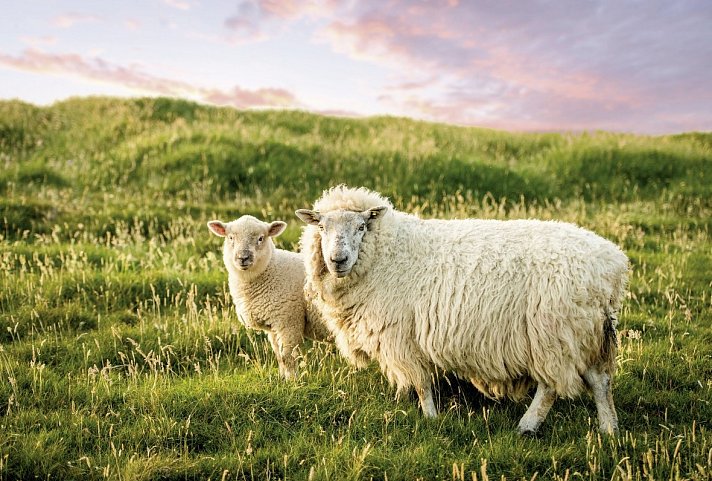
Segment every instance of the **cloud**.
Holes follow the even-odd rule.
[[[129,30],[135,31],[140,29],[142,24],[138,19],[133,18],[129,18],[124,21],[124,26]]]
[[[263,28],[264,18],[264,13],[257,4],[251,1],[243,1],[238,6],[238,11],[233,15],[225,19],[224,23],[224,27],[232,33],[231,38],[236,39],[243,39],[260,40],[264,38]]]
[[[66,13],[57,16],[53,18],[52,23],[55,27],[62,28],[70,28],[77,24],[82,23],[90,23],[97,22],[101,20],[100,18],[94,15],[85,14],[77,13]]]
[[[266,16],[284,19],[297,19],[305,16],[318,17],[323,17],[332,15],[347,3],[343,0],[252,0]]]
[[[57,38],[53,36],[38,36],[40,37],[32,36],[21,36],[20,39],[22,42],[33,47],[38,47],[55,45],[57,42]]]
[[[161,0],[164,4],[170,7],[177,9],[184,10],[188,10],[191,8],[191,4],[187,1],[183,0]]]
[[[605,128],[651,132],[688,128],[690,116],[699,119],[708,130],[712,100],[707,86],[712,84],[712,9],[703,2],[652,2],[641,4],[606,0],[573,4],[562,2],[439,2],[370,1],[353,3],[319,31],[316,37],[336,51],[362,61],[377,63],[392,70],[396,79],[382,94],[382,102],[405,113],[448,122],[487,125],[523,125],[528,129]]]
[[[292,93],[284,89],[268,88],[252,90],[236,87],[228,91],[194,85],[178,80],[159,77],[144,72],[137,66],[124,66],[112,64],[100,58],[87,58],[74,54],[50,54],[31,49],[18,56],[12,56],[0,52],[0,66],[26,71],[54,73],[73,76],[120,86],[153,94],[194,98],[209,103],[232,106],[238,108],[263,107],[300,107],[299,103]]]
[[[330,17],[344,4],[344,0],[242,0],[237,7],[237,12],[224,20],[224,27],[232,32],[231,41],[236,41],[236,36],[246,40],[258,41],[266,39],[285,25],[307,17],[312,19]]]
[[[563,0],[516,2],[510,0],[469,2],[450,0],[237,0],[208,32],[197,32],[200,27],[171,24],[167,26],[198,43],[225,43],[234,45],[302,38],[311,31],[311,49],[327,48],[354,61],[341,63],[352,73],[362,68],[363,76],[355,75],[369,98],[377,98],[379,103],[366,108],[439,121],[530,130],[610,129],[655,133],[694,129],[712,131],[712,28],[712,4],[703,0],[652,0],[644,2],[609,0],[570,2]],[[288,91],[212,90],[149,75],[137,66],[124,67],[89,58],[80,58],[81,64],[62,67],[61,73],[73,73],[99,81],[119,83],[168,95],[185,95],[238,105],[256,102],[297,103]],[[66,28],[82,23],[108,20],[91,15],[68,13],[54,18],[54,26]],[[55,37],[24,37],[20,40],[36,49],[48,47]],[[173,8],[188,9],[200,4],[192,0],[159,0]],[[5,65],[21,58],[30,63],[37,52],[30,50],[15,58],[5,55]],[[123,23],[127,29],[138,28],[139,24],[131,20]],[[59,72],[61,67],[46,58],[46,63]],[[203,9],[194,8],[196,21]],[[315,51],[314,63],[323,52]]]

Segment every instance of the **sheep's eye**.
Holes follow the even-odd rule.
[[[325,229],[324,225],[322,224],[318,224],[318,227],[320,231],[324,231]]]
[[[364,231],[365,229],[365,224],[361,224],[358,228],[359,231]]]
[[[260,237],[259,235],[258,242],[259,243],[263,242],[264,238],[264,237],[262,234]]]
[[[228,240],[232,241],[234,238],[234,236],[233,235],[229,235],[227,236]]]

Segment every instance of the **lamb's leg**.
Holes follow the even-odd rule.
[[[602,371],[597,368],[591,367],[585,372],[583,376],[589,387],[593,396],[596,405],[599,424],[599,430],[604,433],[615,435],[618,431],[618,422],[617,415],[613,401],[611,381],[611,376],[607,373]]]
[[[301,343],[303,339],[302,335],[297,332],[288,332],[286,333],[280,333],[278,341],[281,346],[282,363],[283,361],[284,378],[288,380],[297,379],[297,371],[295,355],[295,351]]]
[[[280,377],[285,377],[285,368],[280,346],[275,333],[273,332],[268,332],[268,338],[275,356],[278,363],[278,366]]]
[[[532,434],[536,432],[546,417],[556,398],[556,394],[554,390],[543,383],[539,381],[535,395],[528,409],[519,422],[518,429],[520,434]]]
[[[418,395],[420,401],[420,405],[424,416],[428,418],[435,418],[438,414],[437,409],[435,405],[432,391],[432,387],[430,383],[426,383],[420,386],[416,386],[416,391]]]

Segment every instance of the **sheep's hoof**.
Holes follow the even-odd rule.
[[[540,427],[540,423],[532,422],[520,422],[518,426],[518,432],[520,436],[525,437],[536,437]]]
[[[618,426],[613,426],[608,425],[604,426],[599,426],[599,432],[604,435],[606,435],[613,438],[617,437],[619,433]]]

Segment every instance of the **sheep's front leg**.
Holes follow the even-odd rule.
[[[520,434],[532,434],[536,432],[546,417],[556,398],[556,394],[554,390],[543,383],[539,381],[535,395],[529,407],[524,415],[519,422],[518,428]]]
[[[438,413],[437,409],[435,405],[433,396],[432,387],[430,383],[415,387],[418,395],[420,401],[420,405],[424,416],[428,418],[433,418],[437,417]]]
[[[268,332],[268,338],[277,361],[280,377],[286,378],[284,362],[279,342],[274,332]]]
[[[434,400],[432,388],[433,380],[431,373],[434,372],[434,367],[427,364],[426,357],[419,349],[417,345],[404,342],[399,335],[391,338],[396,342],[380,342],[380,351],[378,361],[383,371],[387,376],[397,387],[397,394],[407,388],[414,387],[419,398],[421,408],[424,416],[428,418],[436,418],[438,413]],[[402,362],[405,357],[410,362]]]
[[[292,380],[297,378],[297,373],[296,350],[303,340],[302,335],[298,332],[288,332],[286,333],[281,333],[279,340],[282,350],[282,356],[284,367],[284,377],[288,380]]]

